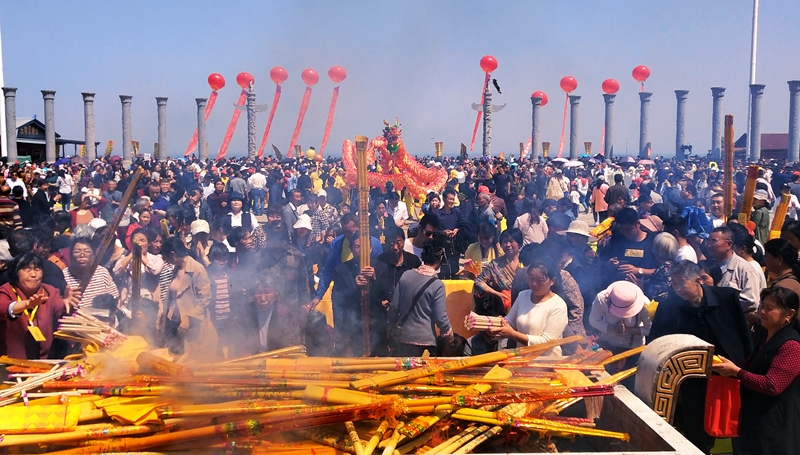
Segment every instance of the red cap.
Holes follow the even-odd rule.
[[[490,193],[488,186],[482,185],[478,187],[478,193]]]

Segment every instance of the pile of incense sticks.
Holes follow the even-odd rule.
[[[488,329],[501,327],[504,321],[508,324],[504,317],[500,316],[489,316],[479,315],[471,311],[469,314],[465,316],[464,325],[467,330],[476,331],[484,331]]]
[[[54,336],[71,341],[83,343],[92,343],[100,346],[109,347],[127,338],[123,334],[114,329],[110,325],[79,309],[75,311],[72,315],[62,317],[59,321],[59,326]]]
[[[594,382],[581,371],[602,370],[605,365],[641,352],[641,347],[613,357],[607,351],[588,351],[558,360],[538,361],[538,356],[555,346],[580,340],[578,336],[537,345],[463,358],[348,358],[306,357],[301,346],[226,361],[202,363],[179,363],[157,350],[127,356],[132,362],[129,376],[101,377],[74,361],[57,363],[0,358],[15,379],[25,381],[0,391],[0,448],[16,453],[55,453],[74,454],[115,452],[204,453],[301,455],[308,453],[324,454],[387,455],[414,453],[456,454],[498,449],[492,444],[505,444],[507,432],[527,433],[516,448],[523,452],[545,452],[555,437],[566,443],[575,437],[617,439],[624,445],[630,435],[596,428],[589,403],[614,393],[613,385],[635,373],[635,368]],[[559,415],[580,400],[586,400],[586,416]],[[123,348],[118,346],[104,352],[117,353]],[[135,342],[132,336],[120,346]]]

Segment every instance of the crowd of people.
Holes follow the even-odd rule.
[[[79,309],[176,354],[237,357],[304,343],[310,355],[362,356],[473,355],[517,345],[533,345],[576,334],[588,341],[555,348],[547,354],[571,354],[595,344],[616,354],[669,334],[692,334],[712,344],[722,360],[713,370],[741,379],[743,416],[738,449],[743,453],[788,453],[799,444],[793,411],[800,402],[800,334],[797,329],[800,173],[790,163],[762,163],[747,224],[737,221],[743,202],[746,168],[739,163],[734,176],[733,216],[726,217],[722,173],[716,163],[701,159],[687,161],[661,160],[631,163],[584,159],[583,163],[461,157],[422,161],[448,171],[447,187],[420,200],[391,184],[371,189],[369,199],[370,266],[360,267],[361,241],[357,192],[345,183],[343,167],[339,161],[231,159],[214,163],[191,160],[140,161],[127,168],[114,157],[84,164],[16,164],[0,167],[0,354],[29,359],[64,357],[78,348],[52,336],[60,318]],[[474,312],[504,318],[502,324],[465,340],[455,334],[446,310],[446,279],[473,279]],[[714,440],[703,431],[704,385],[686,381],[677,410],[677,424],[692,442],[707,452]],[[785,194],[791,202],[778,239],[770,233],[771,209]],[[369,341],[362,340],[362,288],[369,286]],[[317,307],[329,292],[332,303],[333,327]],[[628,359],[611,370],[628,368],[636,359]]]

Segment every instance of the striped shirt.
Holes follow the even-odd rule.
[[[108,294],[112,295],[115,299],[119,299],[119,292],[116,285],[107,269],[102,266],[98,266],[87,287],[83,294],[79,304],[81,309],[87,309],[91,312],[93,301],[98,295]],[[71,273],[68,267],[63,270],[64,278],[68,287],[76,287],[80,286],[80,280],[75,278]]]
[[[227,273],[220,276],[212,278],[215,284],[216,291],[214,301],[214,313],[215,320],[220,321],[227,320],[230,316],[231,310],[230,305],[229,282]]]
[[[13,229],[22,229],[22,221],[18,204],[14,201],[5,197],[0,197],[0,226],[4,226]]]

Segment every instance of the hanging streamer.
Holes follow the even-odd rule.
[[[565,96],[565,100],[563,117],[561,134],[560,139],[558,153],[558,158],[561,158],[565,142],[565,131],[568,111],[569,97],[568,92]]]
[[[333,91],[333,93],[330,106],[327,120],[324,133],[319,152],[321,156],[323,153],[329,137],[334,117],[335,106],[338,98],[339,90],[339,86],[336,86]]]
[[[602,129],[601,139],[600,152],[602,154],[604,154],[605,148],[605,124],[603,124]]]
[[[523,151],[523,153],[521,153],[520,160],[523,160],[528,154],[530,150],[532,143],[532,136],[527,142],[527,143]]]
[[[230,122],[227,129],[216,159],[220,160],[225,158],[227,151],[230,142],[242,111],[239,107],[245,106],[247,98],[247,91],[243,89],[239,97]]]
[[[263,157],[263,153],[268,139],[274,115],[280,100],[281,92],[281,86],[276,84],[276,90],[274,96],[267,123],[258,152],[258,157],[261,158]]]
[[[288,150],[287,155],[288,158],[291,158],[294,150],[294,147],[298,138],[307,109],[309,104],[312,91],[312,89],[309,85],[305,90],[302,101],[298,117]]]
[[[470,145],[470,151],[474,150],[474,145],[482,113],[483,112],[479,111],[476,116],[476,120]],[[485,80],[482,86],[481,101],[481,107],[484,103],[486,86],[490,78],[490,75],[487,71],[485,78]]]
[[[207,121],[214,106],[218,95],[218,91],[214,90],[210,95],[206,106],[204,115],[206,121]],[[197,148],[198,144],[198,132],[196,128],[185,153],[184,156],[188,156]],[[199,151],[198,154],[199,157]]]
[[[301,78],[307,86],[302,100],[297,122],[292,136],[290,145],[287,154],[287,158],[291,158],[295,147],[310,100],[312,90],[312,86],[316,84],[319,80],[319,75],[314,69],[308,68],[301,73]]]

